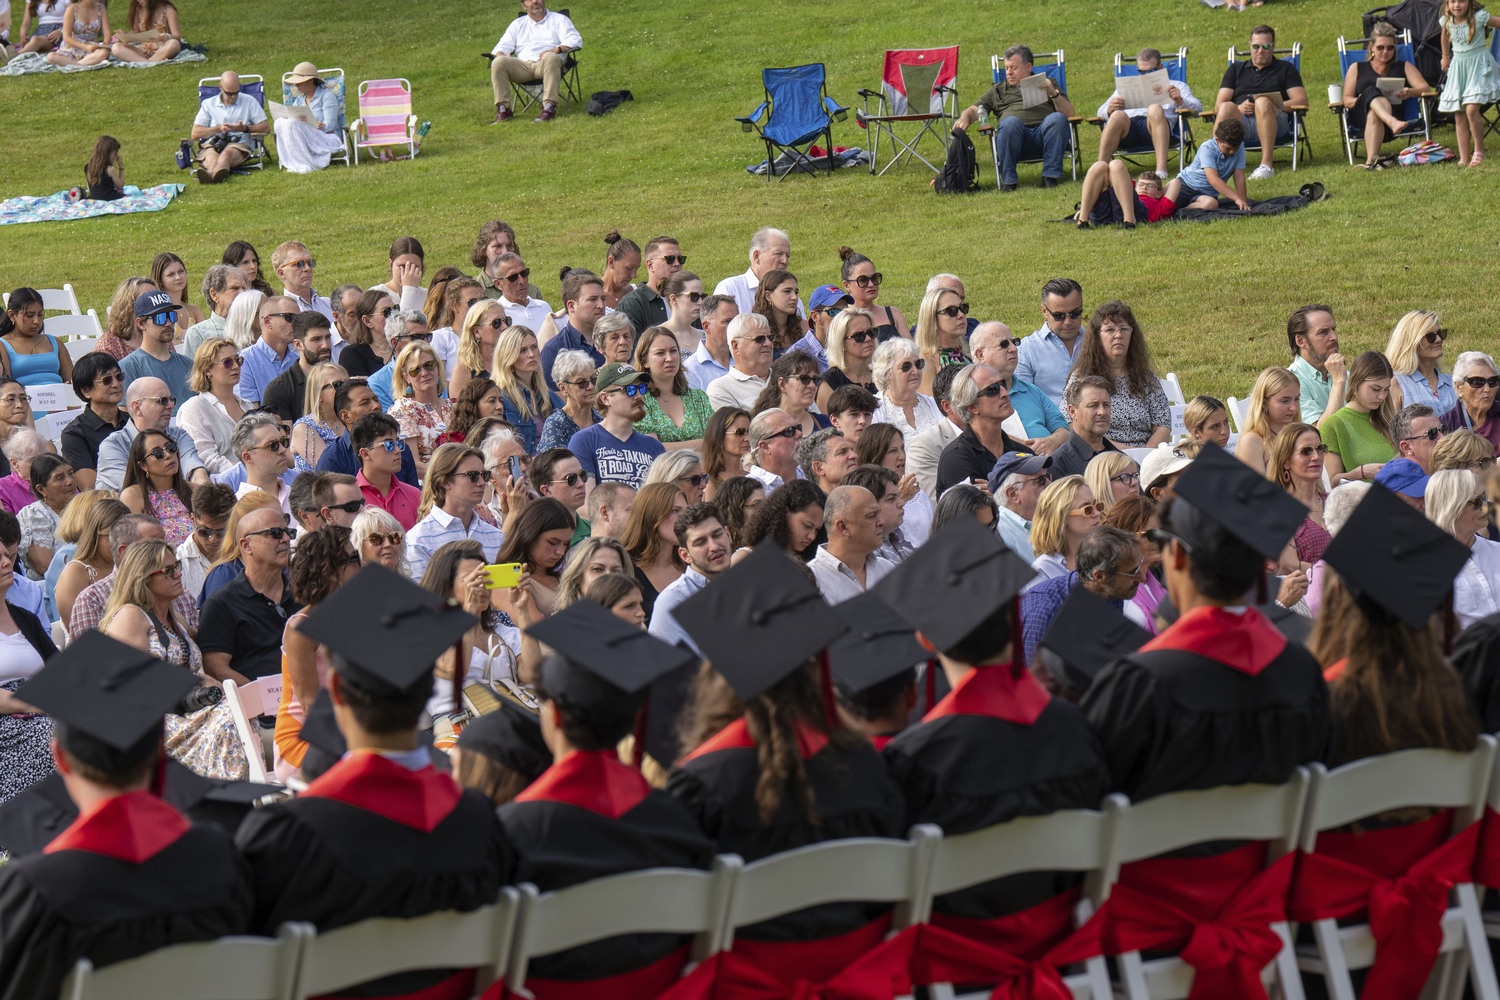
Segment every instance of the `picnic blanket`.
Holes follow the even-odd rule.
[[[1288,211],[1305,208],[1309,203],[1308,198],[1300,194],[1270,198],[1259,201],[1250,201],[1250,211],[1239,211],[1231,200],[1221,199],[1217,209],[1180,209],[1169,218],[1178,221],[1212,221],[1218,219],[1226,219],[1278,215]]]
[[[19,54],[0,68],[0,76],[18,76],[54,72],[70,73],[109,68],[149,68],[168,65],[181,65],[207,61],[206,54],[185,46],[178,54],[170,59],[158,62],[125,62],[112,57],[94,66],[73,65],[57,66],[46,62],[45,54],[34,52]]]
[[[125,197],[114,201],[88,200],[69,201],[65,190],[46,197],[16,197],[0,202],[0,225],[79,219],[97,216],[159,211],[165,208],[172,199],[183,190],[184,184],[168,183],[142,189],[134,185],[125,186]]]

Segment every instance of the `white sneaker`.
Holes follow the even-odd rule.
[[[1262,164],[1255,169],[1250,175],[1250,179],[1257,180],[1267,179],[1275,175],[1274,169],[1268,164]]]

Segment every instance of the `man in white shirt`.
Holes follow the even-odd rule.
[[[706,391],[715,410],[728,405],[751,411],[755,400],[767,383],[774,350],[774,344],[767,319],[759,314],[742,310],[729,324],[727,331],[729,349],[733,362],[726,374],[712,381]]]
[[[818,546],[816,554],[809,564],[824,599],[831,604],[836,604],[865,592],[894,568],[892,564],[874,554],[884,540],[884,521],[879,503],[869,490],[858,486],[839,486],[830,493],[824,508],[824,521],[829,541]]]
[[[233,169],[252,155],[254,136],[263,136],[270,131],[271,126],[261,105],[252,97],[242,96],[240,79],[234,71],[226,71],[220,79],[219,94],[202,101],[190,133],[192,139],[204,142],[199,152],[202,166],[194,172],[200,183],[218,183],[229,177]]]
[[[295,301],[297,311],[310,310],[318,311],[328,318],[331,324],[335,321],[334,310],[328,298],[318,295],[313,287],[313,278],[316,262],[305,245],[297,241],[288,241],[278,246],[272,253],[272,268],[284,284],[283,294]],[[338,349],[335,341],[335,357]]]
[[[195,485],[209,482],[209,474],[198,454],[190,433],[177,426],[169,424],[175,402],[165,382],[156,377],[146,376],[134,380],[126,391],[123,402],[131,418],[123,427],[107,436],[99,447],[95,488],[120,491],[131,445],[137,433],[147,430],[162,431],[177,444],[179,464],[184,477]]]
[[[703,589],[716,577],[729,569],[733,544],[716,508],[712,503],[700,502],[685,508],[674,521],[674,531],[679,544],[678,555],[688,565],[683,575],[663,589],[656,599],[648,629],[651,634],[671,644],[683,643],[701,656],[698,646],[676,621],[673,612],[678,605]]]
[[[786,233],[778,229],[767,227],[759,230],[752,236],[749,252],[750,268],[742,275],[737,275],[721,280],[715,288],[715,295],[731,295],[735,300],[740,313],[750,313],[761,276],[774,269],[788,269],[791,253],[789,238]],[[803,305],[799,298],[797,310],[800,317],[806,315]]]
[[[706,391],[709,384],[715,379],[728,373],[733,361],[728,342],[728,326],[740,311],[732,296],[715,294],[704,300],[700,312],[700,321],[704,334],[698,349],[684,361],[684,368],[691,387]]]
[[[505,253],[496,258],[492,266],[491,274],[497,288],[501,290],[500,304],[514,325],[523,326],[535,333],[540,330],[544,321],[551,316],[550,304],[540,299],[528,295],[530,270],[517,253]]]
[[[950,397],[953,378],[963,369],[959,366],[949,366],[939,370],[933,382],[933,397],[946,418],[906,441],[907,460],[906,467],[908,472],[916,476],[919,487],[935,503],[938,498],[936,490],[938,465],[943,449],[961,434],[965,426],[954,414]]]
[[[1168,151],[1173,135],[1180,130],[1179,113],[1197,114],[1202,111],[1202,102],[1194,96],[1185,82],[1169,81],[1163,101],[1146,107],[1126,108],[1124,100],[1116,90],[1099,108],[1098,117],[1107,119],[1102,129],[1098,161],[1107,164],[1120,147],[1134,148],[1149,143],[1154,147],[1157,172],[1164,182],[1167,178]],[[1161,51],[1153,48],[1142,48],[1136,56],[1137,73],[1143,75],[1162,69]]]
[[[492,50],[491,74],[496,110],[495,123],[511,120],[514,116],[509,104],[513,83],[528,83],[541,78],[543,89],[543,107],[535,122],[548,122],[555,116],[560,97],[560,88],[565,54],[581,49],[581,36],[567,15],[547,10],[545,0],[522,0],[524,14],[511,23]]]
[[[479,517],[476,512],[483,499],[486,487],[483,458],[470,452],[453,463],[448,453],[434,456],[434,463],[447,466],[435,470],[429,465],[429,487],[433,501],[432,509],[407,532],[406,541],[412,579],[421,579],[432,557],[441,546],[451,541],[474,540],[479,542],[487,562],[494,561],[504,541],[503,531]]]

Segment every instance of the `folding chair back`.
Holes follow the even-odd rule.
[[[68,976],[59,994],[61,1000],[157,1000],[166,996],[178,1000],[290,1000],[302,951],[312,934],[311,926],[304,924],[283,924],[276,938],[228,937],[213,941],[176,945],[96,970],[88,959],[80,959]]]
[[[444,911],[409,919],[383,918],[372,919],[311,937],[303,951],[293,1000],[329,994],[381,977],[418,969],[476,968],[475,993],[487,988],[504,974],[520,903],[520,894],[514,887],[505,887],[496,903],[467,913]]]
[[[1371,38],[1347,40],[1340,35],[1337,40],[1341,81],[1345,79],[1351,66],[1366,61]],[[1356,147],[1365,140],[1365,129],[1354,126],[1349,119],[1349,109],[1340,104],[1335,104],[1330,107],[1338,115],[1348,160],[1352,166]],[[1410,97],[1402,102],[1398,116],[1404,121],[1418,120],[1422,122],[1424,139],[1430,139],[1431,124],[1427,102],[1420,97]],[[1415,64],[1415,52],[1409,28],[1398,35],[1396,59]],[[1406,131],[1392,137],[1387,130],[1383,140],[1393,139],[1408,140],[1416,133]]]
[[[346,82],[345,71],[340,67],[320,68],[316,69],[318,77],[323,80],[326,87],[336,95],[338,107],[337,135],[345,145],[342,150],[331,155],[330,159],[350,164],[350,146],[347,134],[348,126],[346,108]],[[289,71],[282,75],[282,103],[289,105],[299,93],[288,79],[293,74]]]
[[[51,637],[55,646],[59,651],[66,647],[68,640],[68,634],[66,624],[61,621],[52,622],[51,629]]]
[[[274,715],[278,713],[283,684],[280,674],[271,674],[240,686],[230,679],[223,682],[225,700],[229,706],[236,730],[247,757],[252,782],[280,784],[268,770],[262,740],[251,723],[251,719],[264,715]]]
[[[811,171],[813,167],[805,149],[820,137],[824,138],[828,149],[827,169],[830,176],[833,168],[831,126],[835,117],[842,121],[848,111],[826,95],[826,71],[822,62],[795,67],[762,69],[762,79],[766,98],[750,115],[736,118],[744,131],[758,131],[767,147],[766,175],[768,182],[776,171],[774,148],[780,148],[792,155],[792,161],[779,176],[783,178],[795,167]]]
[[[351,124],[349,131],[353,138],[355,164],[357,165],[359,149],[383,146],[406,146],[410,156],[416,156],[415,130],[418,122],[412,111],[412,98],[410,83],[404,78],[362,81],[358,88],[360,117]]]
[[[1197,147],[1191,129],[1191,115],[1182,114],[1168,120],[1174,130],[1168,148],[1169,152],[1175,148],[1179,156],[1179,171],[1185,167],[1188,158]],[[1180,46],[1175,52],[1163,50],[1161,57],[1161,68],[1166,71],[1170,82],[1187,85],[1186,61],[1188,50],[1186,46]],[[1119,77],[1140,76],[1134,57],[1128,57],[1123,53],[1117,52],[1114,57],[1114,76]],[[1148,153],[1154,154],[1154,147],[1148,144],[1127,147],[1123,145],[1115,151],[1115,157],[1134,163],[1133,157]]]
[[[1163,391],[1169,403],[1185,404],[1186,400],[1177,375],[1170,371],[1167,376],[1159,379]]]
[[[73,338],[82,338],[96,340],[103,332],[99,325],[96,314],[91,309],[88,314],[81,315],[69,313],[47,317],[44,322],[44,333],[62,340]]]
[[[239,74],[242,95],[253,99],[265,110],[265,86],[263,77],[259,74]],[[263,137],[246,132],[247,140],[252,150],[251,154],[240,166],[264,169],[265,145]],[[198,80],[198,96],[199,104],[208,99],[219,97],[219,77],[205,77]]]
[[[949,116],[953,99],[948,95],[955,95],[959,47],[955,46],[940,48],[912,50],[889,50],[885,53],[882,77],[882,93],[889,108],[880,112],[894,115],[927,114]]]
[[[65,283],[61,289],[52,289],[48,288],[34,289],[40,294],[44,311],[51,312],[62,312],[77,316],[82,313],[75,293],[70,283]],[[2,292],[0,296],[0,301],[8,308],[10,292]]]
[[[95,328],[101,330],[99,335],[87,337],[75,337],[67,341],[64,345],[68,352],[71,361],[75,363],[84,355],[97,349],[98,336],[102,336],[102,329],[99,324],[95,311],[90,309],[88,315],[92,320]]]
[[[1052,52],[1033,52],[1033,72],[1047,75],[1061,92],[1067,93],[1065,54],[1063,48]],[[1077,116],[1069,122],[1069,146],[1064,155],[1070,160],[1072,179],[1076,181],[1078,176],[1078,139]],[[999,83],[1005,80],[1005,72],[1002,55],[996,54],[992,56],[992,83]],[[995,160],[996,183],[998,188],[1001,183],[998,151]],[[1043,161],[1040,157],[1015,161],[1019,163],[1038,163]],[[998,136],[998,129],[991,132],[992,146]]]
[[[80,408],[84,405],[69,383],[50,383],[26,387],[26,392],[31,398],[31,406],[34,412],[48,413],[49,414],[74,408]]]
[[[1287,111],[1291,119],[1291,133],[1285,140],[1278,138],[1273,148],[1292,148],[1292,170],[1296,170],[1299,164],[1299,153],[1305,151],[1306,158],[1311,159],[1312,153],[1305,121],[1306,109]],[[1273,54],[1279,59],[1285,57],[1300,74],[1300,62],[1301,42],[1295,42],[1288,48],[1275,48]],[[1260,140],[1253,121],[1246,122],[1245,149],[1260,149]],[[1228,63],[1231,67],[1237,62],[1250,60],[1249,50],[1240,50],[1231,45],[1228,50]],[[1204,118],[1213,118],[1211,110],[1205,107]]]
[[[736,855],[719,855],[710,871],[683,869],[651,869],[603,878],[542,895],[532,884],[521,884],[519,915],[505,978],[507,989],[514,993],[522,990],[531,956],[547,954],[629,933],[666,933],[695,935],[693,957],[700,960],[717,950],[730,899],[744,863]]]
[[[1241,400],[1231,395],[1226,401],[1227,410],[1236,434],[1244,433],[1248,418],[1249,400]]]

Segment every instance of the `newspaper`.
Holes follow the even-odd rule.
[[[1021,80],[1017,85],[1022,92],[1023,109],[1030,109],[1047,103],[1050,99],[1048,91],[1048,77],[1044,74],[1035,74]]]
[[[317,129],[318,125],[317,120],[306,106],[287,106],[278,102],[266,100],[266,109],[271,119],[276,120],[288,119],[302,122],[312,128]]]
[[[1171,102],[1168,92],[1171,82],[1166,69],[1158,69],[1144,74],[1117,76],[1115,80],[1116,93],[1122,98],[1126,109],[1137,109]]]

